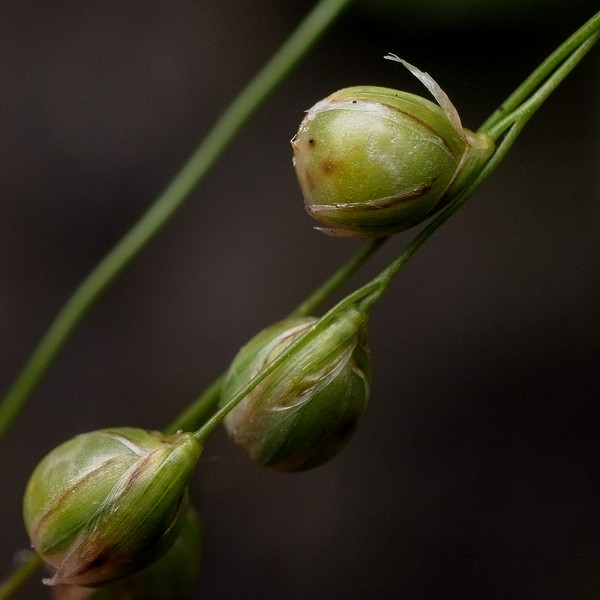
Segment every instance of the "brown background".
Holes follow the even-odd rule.
[[[373,314],[370,329],[375,372],[374,393],[366,419],[350,446],[334,462],[314,471],[291,476],[259,471],[219,432],[208,442],[192,490],[206,527],[207,557],[197,598],[278,600],[392,598],[429,599],[591,599],[600,596],[599,382],[600,219],[599,186],[599,57],[597,47],[533,120],[492,180],[415,256]],[[20,517],[20,500],[29,472],[46,451],[77,432],[123,424],[159,429],[172,419],[227,363],[242,343],[264,326],[284,315],[361,245],[357,242],[327,238],[312,230],[293,175],[289,142],[306,108],[335,89],[354,84],[386,85],[423,92],[402,68],[381,59],[392,51],[432,74],[458,107],[466,126],[473,128],[552,50],[599,7],[594,1],[485,2],[368,2],[357,3],[261,111],[183,210],[92,311],[15,425],[0,452],[0,574],[9,571],[14,553],[28,545]],[[0,388],[5,389],[61,305],[97,260],[122,236],[164,187],[234,95],[286,37],[313,2],[273,0],[110,2],[4,2],[0,3]],[[414,233],[395,238],[355,279],[356,286],[392,259]],[[20,597],[34,599],[48,597],[36,579]]]

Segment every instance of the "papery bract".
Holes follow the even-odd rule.
[[[317,466],[334,456],[348,441],[367,406],[370,390],[371,368],[366,337],[366,315],[352,307],[335,318],[285,363],[268,376],[226,416],[225,425],[230,435],[250,456],[259,465],[282,471],[302,470]],[[284,320],[263,330],[242,348],[232,363],[222,389],[221,406],[304,333],[317,326],[317,318],[308,317]]]
[[[423,221],[457,196],[471,177],[492,154],[494,145],[490,137],[463,129],[458,114],[445,94],[430,76],[396,57],[388,56],[405,64],[434,94],[440,105],[416,95],[383,87],[365,86],[349,87],[336,92],[316,104],[308,111],[292,141],[295,169],[308,213],[323,225],[320,229],[331,235],[353,237],[379,237],[409,228]]]
[[[44,581],[50,585],[64,584],[97,585],[127,576],[150,564],[165,552],[176,539],[187,509],[187,486],[201,452],[201,446],[191,433],[178,433],[170,437],[140,429],[123,427],[96,431],[79,435],[55,448],[38,465],[31,476],[24,497],[24,520],[33,546],[44,560],[56,570],[53,577]]]

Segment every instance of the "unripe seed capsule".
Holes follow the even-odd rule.
[[[166,553],[151,565],[127,578],[95,588],[83,587],[75,585],[59,585],[52,588],[54,600],[185,600],[191,598],[199,578],[203,544],[202,528],[196,511],[190,506],[180,532],[176,540]]]
[[[345,446],[366,409],[370,390],[371,369],[366,339],[366,316],[353,306],[341,314],[282,365],[267,377],[226,416],[224,424],[230,435],[258,465],[281,471],[296,471],[315,467],[330,459]],[[244,346],[233,361],[223,385],[221,405],[223,405],[268,364],[283,352],[301,335],[317,325],[317,319],[309,317],[284,320],[265,329]]]
[[[127,576],[150,564],[165,552],[176,539],[187,510],[187,486],[201,452],[201,446],[192,434],[181,432],[169,437],[153,432],[132,428],[113,428],[79,435],[55,448],[36,467],[27,485],[23,508],[25,524],[33,547],[48,564],[56,569],[53,577],[43,581],[50,585],[65,584],[98,585]]]
[[[477,134],[462,128],[458,114],[445,94],[430,76],[395,57],[387,56],[404,64],[433,92],[440,105],[415,95],[383,87],[359,86],[342,89],[314,105],[307,113],[292,141],[295,169],[308,213],[325,226],[319,228],[332,235],[354,237],[379,237],[409,228],[423,221],[452,200],[493,152],[494,142],[485,134]]]

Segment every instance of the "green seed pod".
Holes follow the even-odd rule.
[[[309,110],[292,142],[295,169],[308,213],[324,225],[321,230],[331,235],[353,237],[380,237],[409,228],[423,221],[455,198],[493,153],[494,144],[489,136],[472,132],[462,127],[458,113],[446,95],[431,77],[393,55],[385,57],[401,62],[430,90],[439,105],[412,94],[381,87],[361,86],[342,89],[319,102]]]
[[[198,582],[203,548],[203,538],[201,525],[196,511],[190,506],[180,532],[176,540],[166,553],[150,566],[127,578],[96,588],[83,587],[74,585],[59,585],[53,587],[53,599],[58,600],[184,600],[191,597]]]
[[[366,340],[366,316],[353,306],[330,323],[287,361],[268,376],[225,417],[225,427],[236,443],[242,447],[258,465],[281,471],[298,471],[318,466],[335,455],[348,441],[367,406],[370,389],[371,369]],[[225,404],[257,374],[285,350],[301,335],[317,325],[317,319],[308,317],[284,320],[269,327],[259,333],[242,348],[231,365],[222,388],[221,406]]]
[[[149,565],[165,552],[176,539],[187,510],[187,486],[201,452],[201,446],[191,433],[178,433],[169,437],[136,428],[113,428],[79,435],[55,448],[36,467],[27,485],[24,500],[24,520],[32,545],[44,560],[56,570],[53,577],[44,581],[47,585],[68,584],[94,586],[125,577]]]

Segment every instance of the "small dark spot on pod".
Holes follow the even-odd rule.
[[[89,570],[100,568],[100,567],[108,562],[109,557],[106,555],[101,554],[93,559],[89,564],[88,567]]]
[[[330,160],[324,160],[322,163],[322,171],[327,174],[332,172],[333,171],[335,166],[334,162]]]

